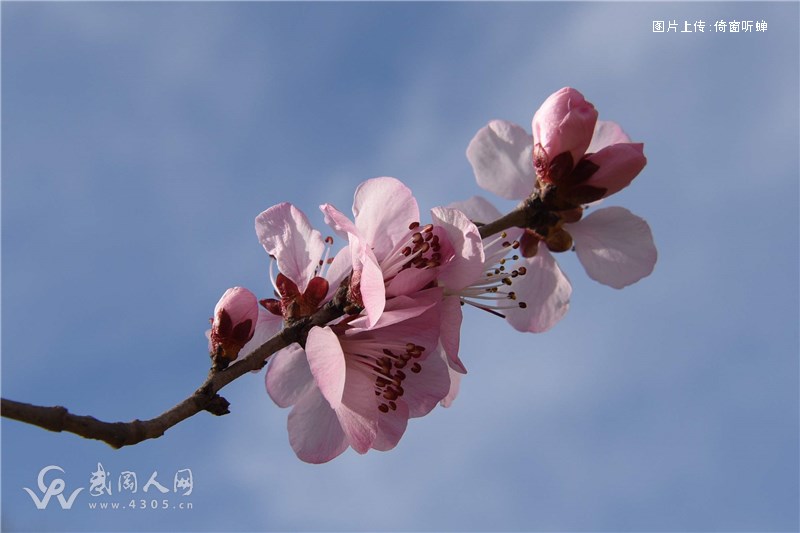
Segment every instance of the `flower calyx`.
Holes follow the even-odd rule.
[[[329,285],[325,278],[317,276],[310,280],[304,292],[300,292],[296,284],[280,272],[275,279],[275,285],[277,289],[279,299],[262,299],[259,303],[272,314],[283,317],[287,323],[292,323],[312,315],[318,310],[328,291]]]

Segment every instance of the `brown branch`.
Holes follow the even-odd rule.
[[[100,440],[115,448],[119,448],[162,436],[169,428],[202,411],[208,411],[215,415],[228,414],[229,403],[217,393],[228,384],[251,371],[262,369],[271,355],[295,342],[304,344],[308,331],[316,325],[322,325],[343,315],[346,303],[347,283],[343,283],[332,300],[312,316],[289,325],[250,354],[223,370],[212,369],[206,381],[190,396],[155,418],[143,421],[137,419],[130,422],[104,422],[93,417],[72,414],[63,406],[48,407],[29,404],[2,398],[1,412],[2,416],[41,427],[56,432],[67,431],[86,438]]]
[[[484,239],[489,236],[493,235],[511,227],[524,227],[526,218],[526,210],[523,205],[522,205],[500,218],[492,222],[485,224],[479,226],[479,230],[480,236]]]
[[[129,422],[104,422],[93,417],[72,414],[63,406],[44,407],[1,398],[0,415],[56,432],[67,431],[86,438],[100,440],[115,448],[133,445],[146,440],[160,437],[170,428],[202,411],[207,411],[217,416],[229,413],[229,402],[217,393],[228,384],[251,371],[262,369],[271,355],[295,342],[304,345],[307,334],[312,327],[325,324],[345,314],[349,304],[347,300],[348,279],[339,288],[334,298],[313,315],[286,326],[283,330],[247,356],[224,369],[216,359],[207,379],[194,393],[167,411],[152,419],[142,421],[137,419]],[[508,214],[479,228],[481,237],[485,238],[513,226],[524,227],[528,226],[546,211],[536,199],[528,199]]]

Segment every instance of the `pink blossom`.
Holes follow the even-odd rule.
[[[232,287],[225,292],[215,307],[209,339],[209,351],[228,360],[235,360],[244,345],[254,336],[258,314],[258,303],[254,294],[245,288],[239,287]]]
[[[368,180],[360,185],[355,192],[353,207],[354,222],[330,204],[323,204],[320,208],[324,213],[326,223],[342,237],[348,239],[352,263],[352,272],[350,294],[351,299],[364,308],[370,325],[375,323],[383,311],[386,302],[387,290],[385,280],[391,280],[399,274],[405,258],[401,253],[414,244],[410,239],[419,227],[419,212],[417,204],[410,190],[397,179],[386,177]]]
[[[387,450],[396,446],[405,431],[409,417],[424,416],[451,392],[448,366],[438,351],[440,289],[427,289],[414,297],[398,296],[387,300],[383,313],[371,327],[366,316],[345,319],[333,325],[313,328],[309,333],[305,350],[296,345],[273,356],[266,377],[267,392],[280,407],[293,406],[288,422],[290,444],[300,459],[313,463],[328,462],[349,447],[364,454],[370,449]]]
[[[473,167],[479,186],[507,199],[524,199],[547,184],[556,186],[559,204],[570,203],[575,207],[614,194],[629,184],[646,164],[642,143],[633,143],[617,124],[607,121],[598,121],[596,109],[575,89],[563,88],[550,96],[534,115],[532,123],[533,135],[528,134],[522,127],[506,121],[494,120],[476,134],[467,148],[467,157]]]
[[[404,295],[411,295],[433,283],[439,275],[453,277],[480,260],[477,254],[480,246],[479,237],[474,225],[454,226],[447,209],[435,211],[433,224],[421,225],[418,206],[410,190],[397,179],[385,177],[368,180],[356,189],[353,207],[354,222],[329,203],[321,206],[328,224],[340,235],[349,239],[353,272],[351,287],[352,298],[363,307],[371,326],[379,319],[388,298]]]
[[[313,228],[304,213],[292,204],[280,203],[266,210],[257,216],[255,222],[256,232],[263,247],[278,265],[279,272],[273,283],[279,299],[267,299],[262,301],[267,309],[289,321],[296,320],[313,314],[328,299],[332,296],[341,281],[346,277],[349,260],[349,251],[345,249],[328,265],[326,258],[326,242],[318,231]]]
[[[294,321],[313,314],[330,298],[346,276],[350,261],[348,248],[341,250],[330,264],[327,258],[331,240],[324,240],[319,232],[313,228],[302,211],[289,203],[281,203],[267,209],[255,218],[255,228],[261,244],[278,266],[279,272],[272,282],[278,299],[261,299],[255,330],[251,340],[241,349],[240,356],[247,356],[280,331],[285,321]],[[284,350],[295,349],[291,347]]]
[[[535,196],[551,217],[536,227],[527,228],[519,240],[523,257],[541,257],[539,266],[557,277],[555,262],[547,251],[564,252],[573,248],[592,279],[617,288],[631,284],[652,272],[657,256],[651,233],[645,221],[625,210],[599,211],[581,221],[585,205],[616,193],[631,183],[646,164],[642,143],[633,143],[620,127],[613,122],[597,121],[595,109],[575,89],[565,88],[551,95],[534,116],[532,137],[519,126],[503,121],[492,121],[475,135],[466,152],[480,186],[505,198],[522,200]],[[560,281],[554,287],[562,287],[564,282]],[[550,312],[553,319],[560,314]],[[614,235],[602,233],[612,231]]]

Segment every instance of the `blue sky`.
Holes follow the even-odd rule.
[[[515,333],[502,321],[475,311],[464,320],[462,358],[469,369],[456,404],[413,422],[395,451],[360,456],[352,451],[321,467],[300,463],[287,442],[286,415],[265,396],[262,375],[246,376],[222,391],[233,411],[224,418],[200,413],[156,440],[117,451],[99,443],[2,419],[2,527],[4,531],[496,530],[515,531],[791,531],[798,525],[798,173],[798,3],[7,3],[2,8],[2,396],[113,420],[153,417],[190,394],[207,374],[205,330],[217,299],[228,286],[245,285],[263,297],[270,295],[267,258],[253,232],[253,217],[278,201],[294,201],[321,228],[317,206],[327,201],[347,211],[356,185],[371,177],[390,174],[410,185],[423,209],[480,194],[463,152],[474,133],[494,117],[529,126],[534,111],[550,93],[566,85],[579,88],[605,119],[615,120],[644,145],[649,164],[633,185],[606,203],[625,206],[649,221],[660,251],[654,275],[620,292],[591,282],[572,256],[558,258],[574,286],[571,311],[552,331],[539,335]],[[115,480],[122,470],[136,471],[142,485],[154,470],[166,486],[179,469],[193,469],[192,510],[89,510],[89,479],[99,461]],[[68,491],[85,486],[72,509],[36,509],[23,487],[35,488],[37,474],[46,465],[60,465]],[[652,20],[706,21],[705,33],[652,33]],[[716,20],[767,21],[766,33],[714,33]]]

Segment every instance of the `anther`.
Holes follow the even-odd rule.
[[[420,225],[420,223],[415,221],[410,224],[409,224],[408,228],[409,230],[413,230],[419,227]]]
[[[414,373],[419,373],[422,369],[421,365],[418,363],[416,362],[412,365],[411,370]]]
[[[379,410],[384,413],[388,413],[389,409],[389,406],[383,403],[381,403],[378,407]]]
[[[389,400],[395,400],[397,399],[399,395],[394,389],[388,388],[384,391],[383,396],[383,398]]]

